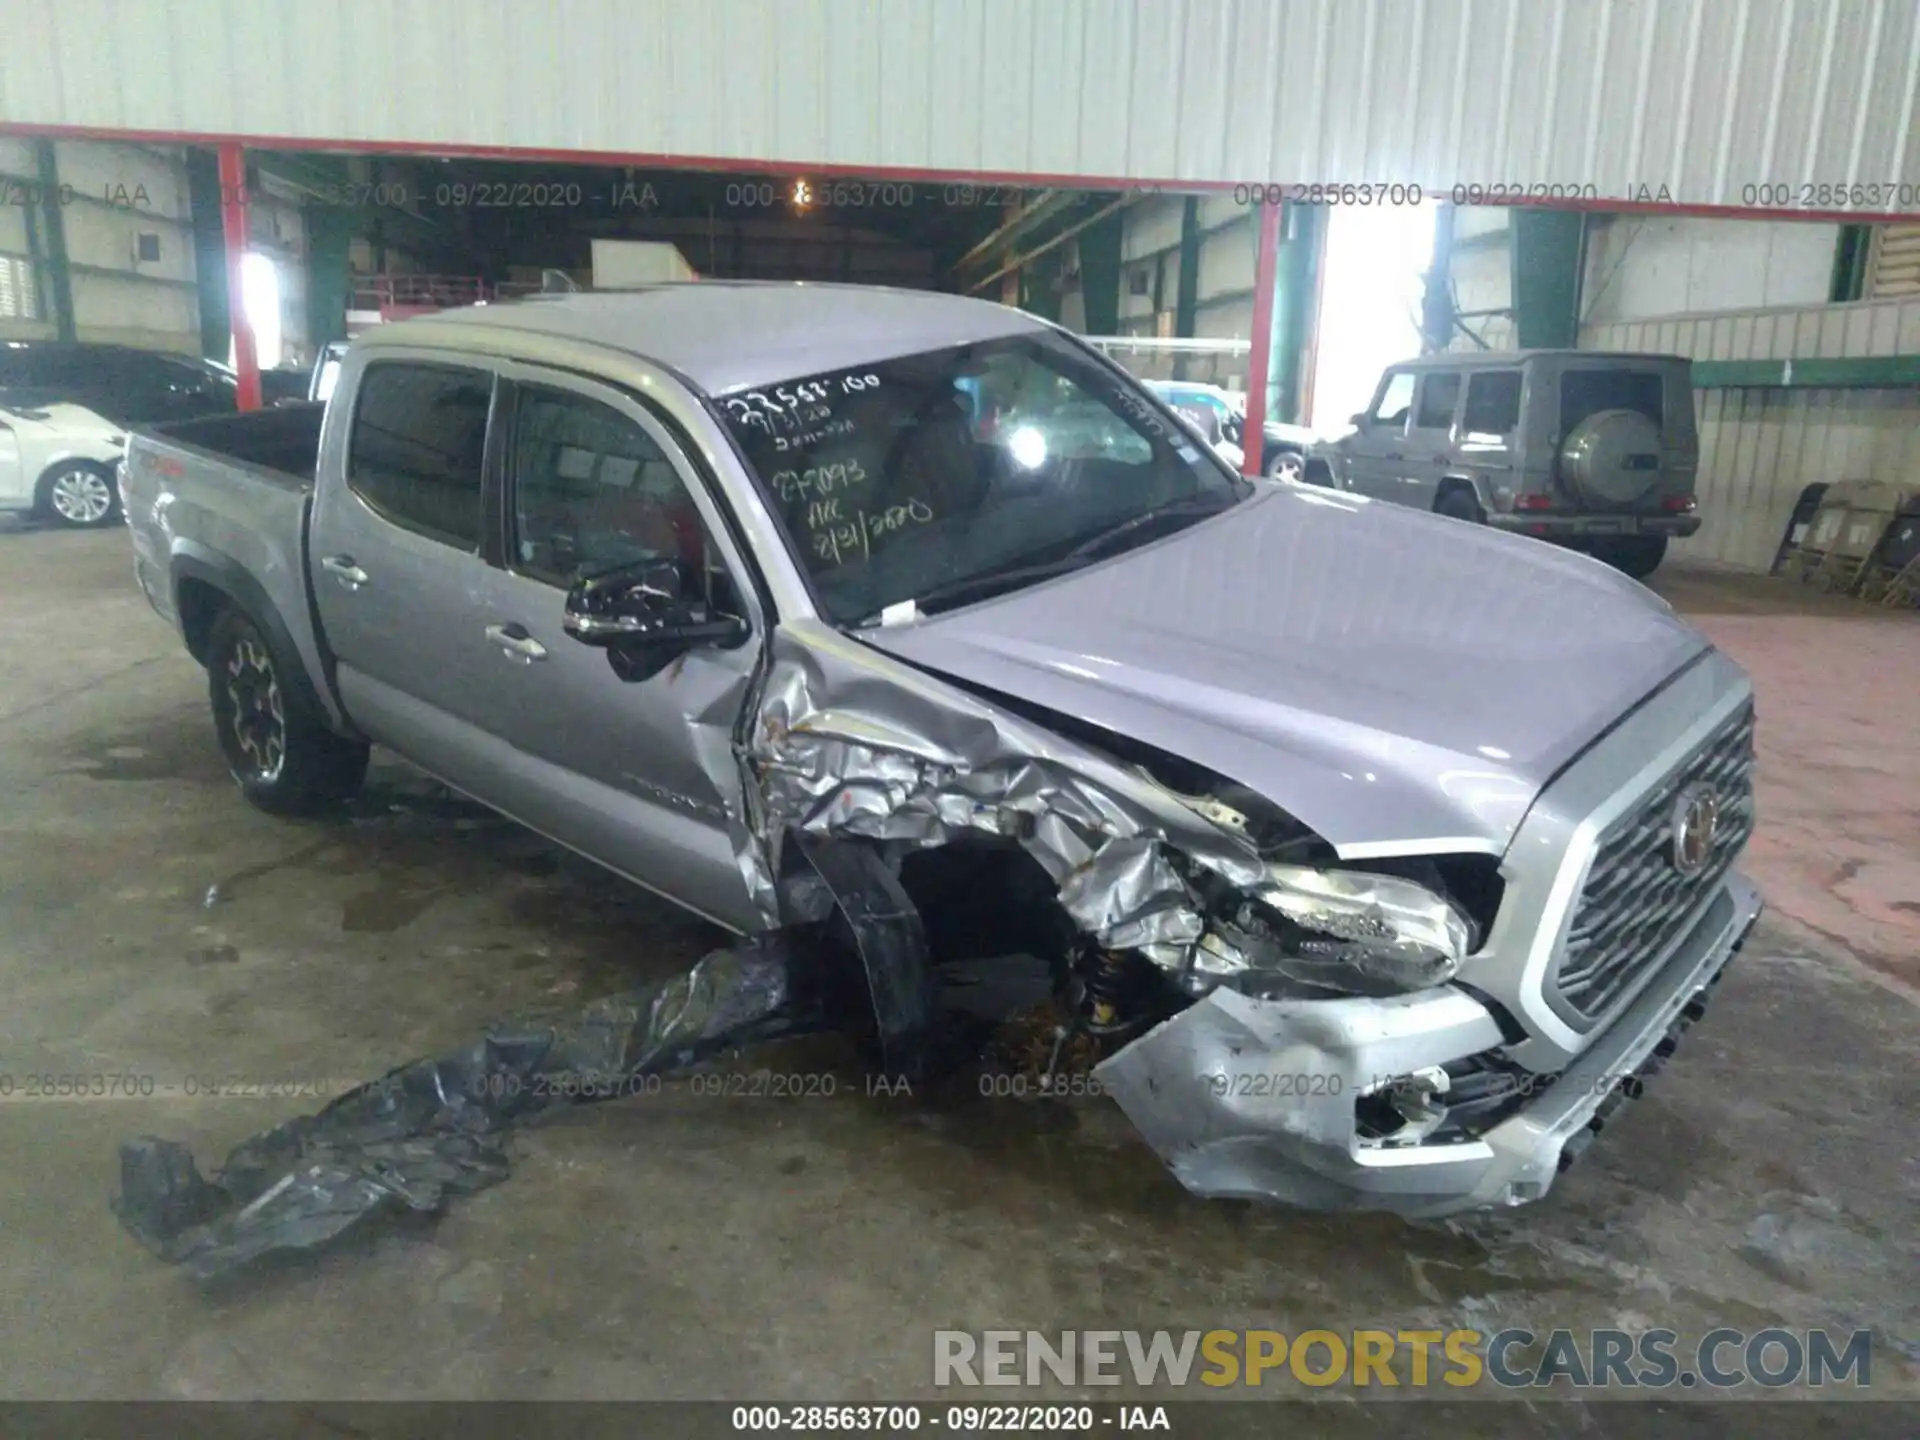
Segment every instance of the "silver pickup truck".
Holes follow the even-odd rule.
[[[830,937],[861,1000],[861,1038],[891,1072],[923,1069],[954,970],[1044,960],[1060,1015],[1047,1074],[1110,1094],[1193,1192],[1430,1215],[1534,1200],[1672,1048],[1756,919],[1758,896],[1732,868],[1752,829],[1752,694],[1744,674],[1653,595],[1592,558],[1317,487],[1234,475],[1153,395],[1068,333],[1014,309],[947,296],[845,287],[708,283],[529,299],[385,326],[350,347],[330,402],[137,434],[122,479],[141,586],[207,671],[215,733],[241,789],[273,811],[322,807],[355,789],[374,742],[551,838],[735,931]]]

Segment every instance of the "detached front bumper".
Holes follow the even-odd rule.
[[[1488,514],[1488,524],[1497,528],[1543,538],[1572,542],[1588,539],[1638,535],[1685,537],[1698,532],[1702,519],[1697,513],[1636,515],[1576,513],[1561,514],[1539,511],[1513,511]]]
[[[1222,988],[1105,1060],[1095,1074],[1188,1190],[1204,1196],[1260,1199],[1320,1210],[1387,1210],[1415,1218],[1520,1204],[1540,1198],[1642,1078],[1670,1056],[1680,1035],[1704,1010],[1706,995],[1738,951],[1762,908],[1753,884],[1734,872],[1702,906],[1697,918],[1635,1000],[1538,1094],[1482,1133],[1394,1146],[1364,1137],[1357,1123],[1356,1105],[1363,1094],[1399,1076],[1501,1049],[1505,1039],[1493,1014],[1465,991],[1451,987],[1385,1000],[1265,1002]]]

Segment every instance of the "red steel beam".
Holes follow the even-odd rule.
[[[1243,473],[1249,476],[1260,476],[1271,348],[1279,237],[1285,202],[1260,205],[1246,415],[1243,431]]]
[[[666,170],[924,182],[968,186],[1129,191],[1147,195],[1240,193],[1252,203],[1255,193],[1272,189],[1310,191],[1310,186],[1293,182],[1202,180],[898,166],[872,166],[684,154],[414,140],[375,140],[53,124],[8,122],[0,125],[0,135],[208,146],[238,143],[242,148],[534,162]],[[1491,208],[1528,207],[1626,214],[1867,224],[1912,222],[1920,211],[1833,210],[1678,202],[1645,197],[1645,186],[1618,197],[1596,193],[1591,196],[1501,196]],[[1457,187],[1464,193],[1484,186],[1422,188],[1425,201],[1449,201]]]
[[[218,146],[218,163],[230,323],[238,383],[238,404],[241,412],[258,410],[262,403],[261,381],[251,322],[245,312],[243,285],[243,263],[250,237],[244,151],[240,144],[229,142]]]

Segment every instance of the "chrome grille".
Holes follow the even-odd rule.
[[[1609,827],[1599,841],[1559,962],[1555,983],[1567,1007],[1590,1023],[1605,1014],[1657,961],[1704,898],[1725,875],[1752,832],[1755,814],[1752,785],[1754,713],[1749,702],[1708,738],[1694,754]],[[1712,786],[1720,801],[1718,824],[1706,864],[1694,875],[1683,875],[1672,863],[1672,823],[1676,803],[1683,789],[1702,783]]]

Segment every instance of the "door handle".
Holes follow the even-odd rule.
[[[1397,461],[1405,458],[1402,452],[1388,452],[1384,458]]]
[[[548,654],[547,648],[531,636],[524,626],[514,623],[505,625],[489,625],[484,632],[488,639],[508,655],[527,663],[545,659]]]
[[[369,575],[356,564],[350,555],[324,557],[320,564],[347,589],[355,590],[369,581]]]

